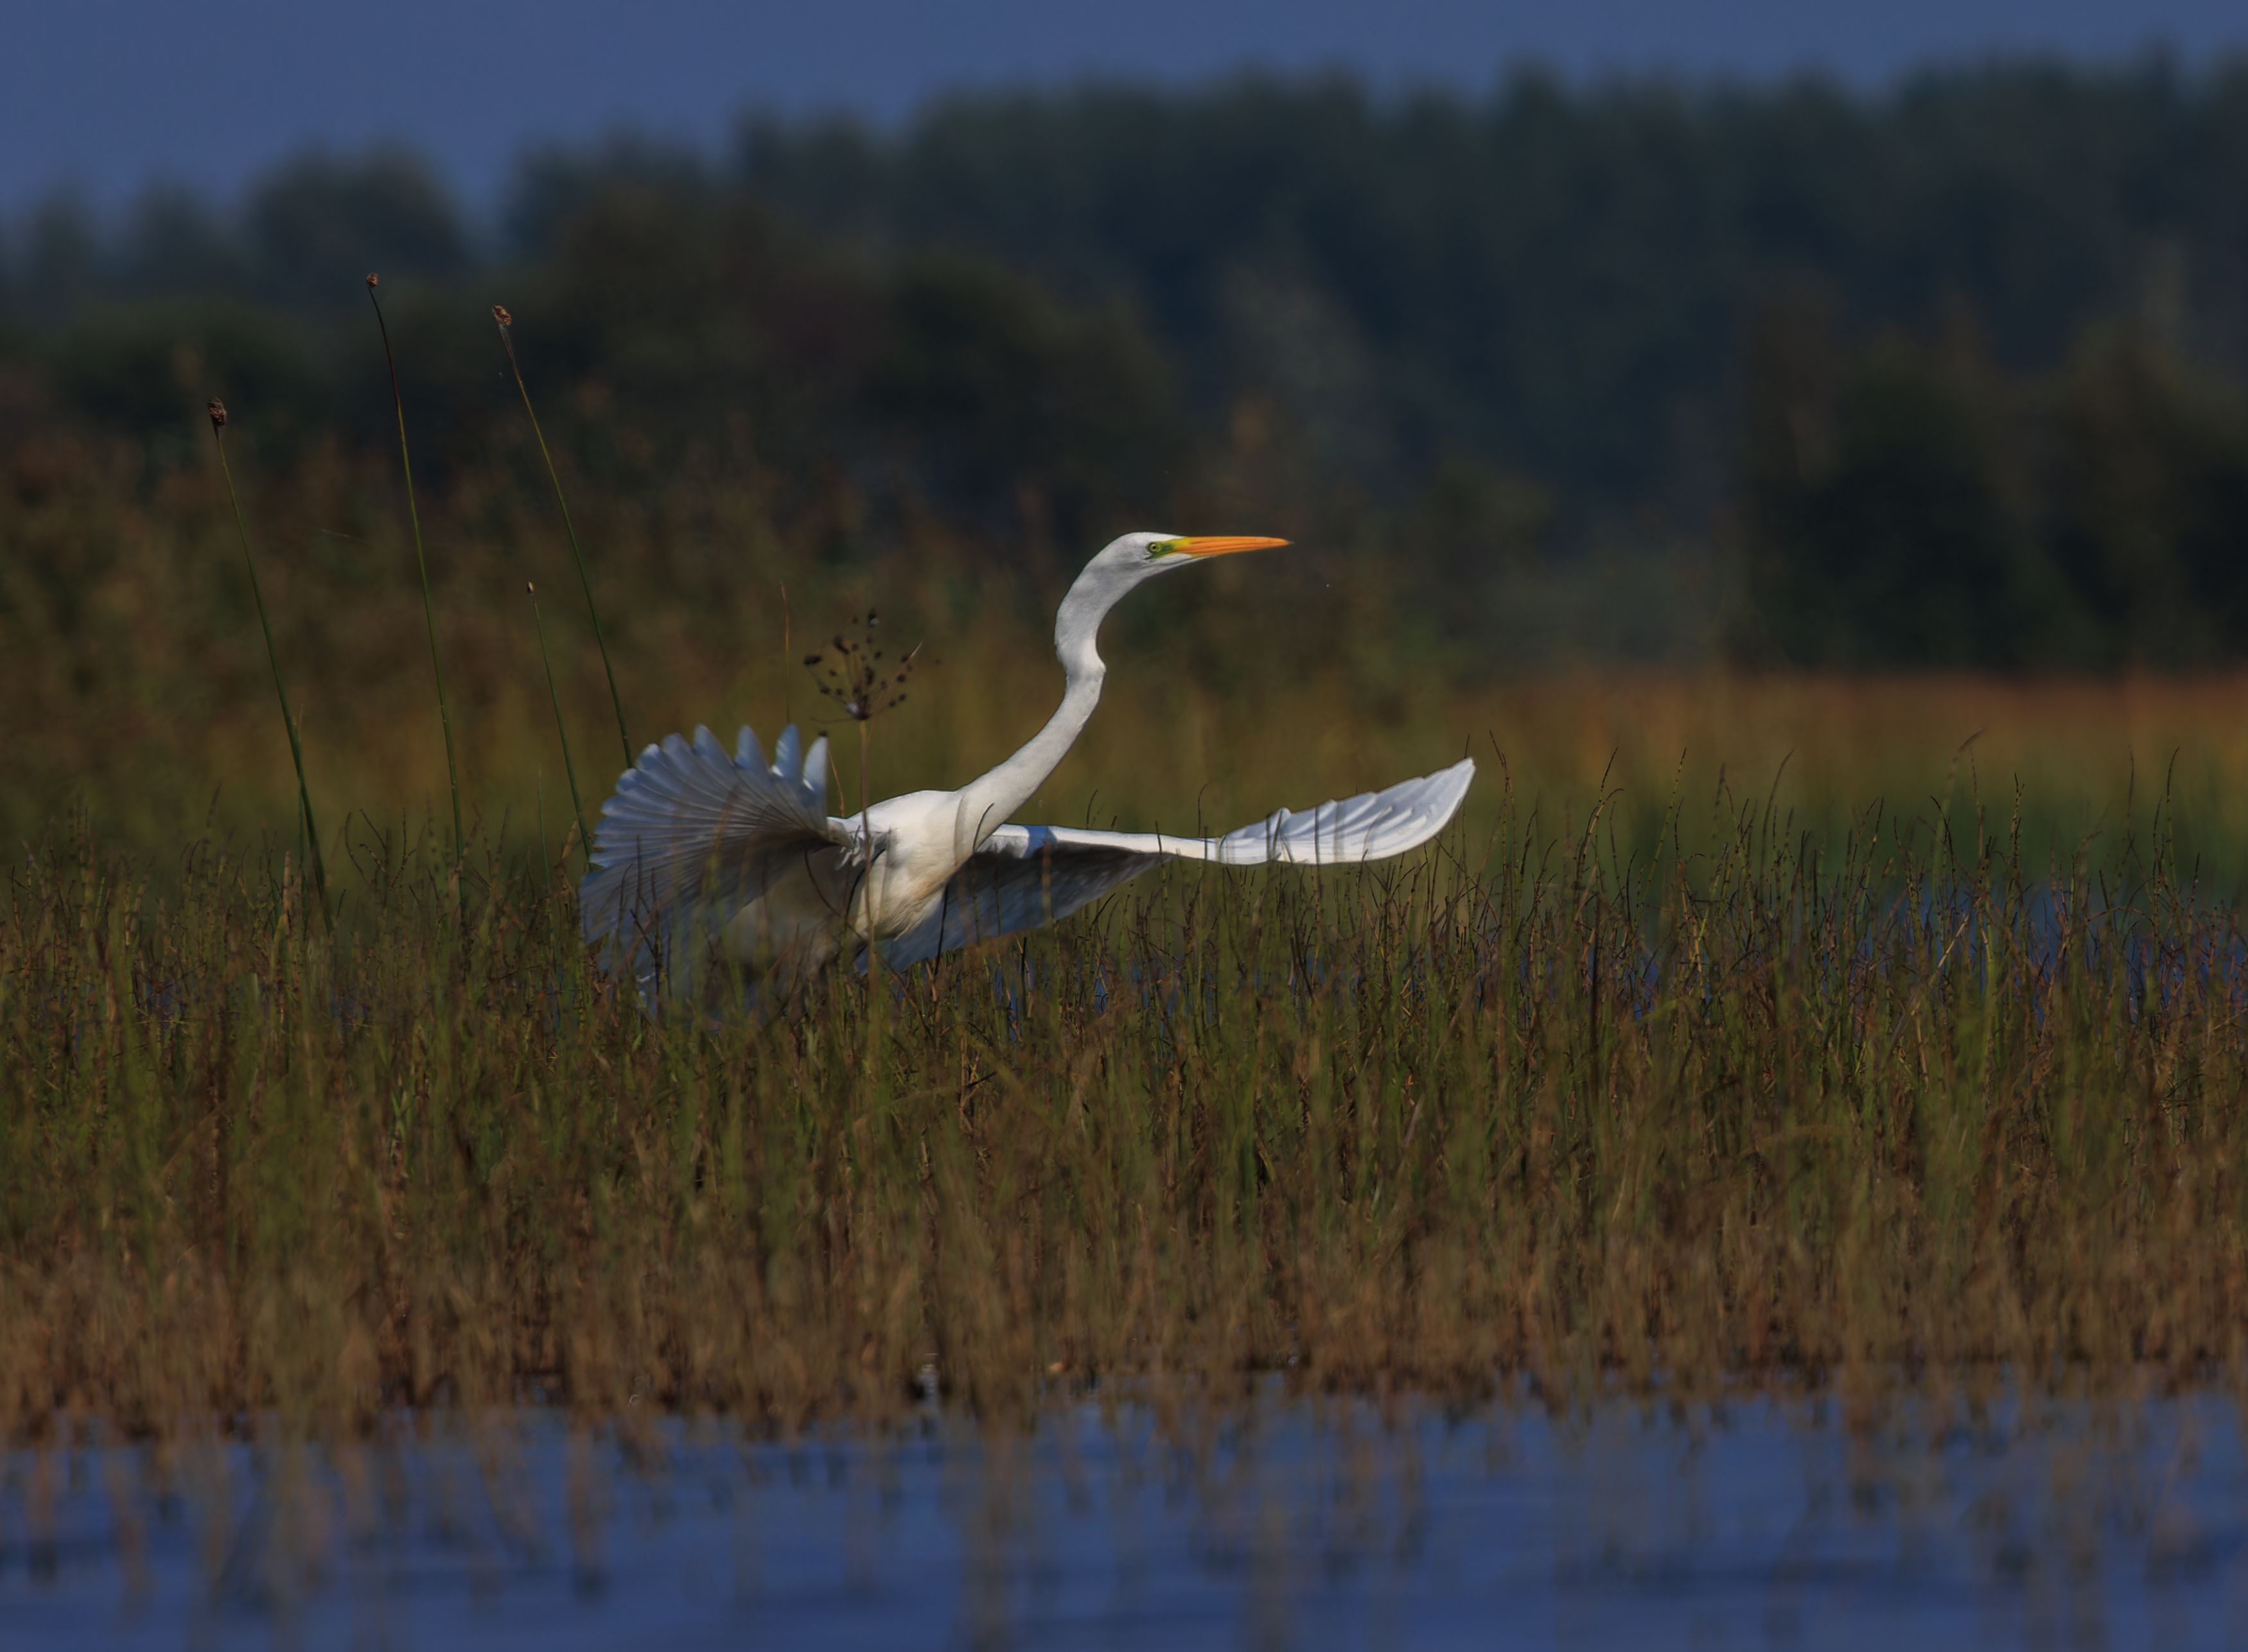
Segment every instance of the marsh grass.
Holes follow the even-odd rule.
[[[41,440],[0,461],[0,690],[15,711],[0,811],[25,841],[0,914],[0,1432],[38,1438],[93,1417],[155,1435],[257,1413],[298,1434],[365,1434],[394,1408],[557,1399],[588,1417],[663,1406],[768,1425],[893,1416],[935,1381],[987,1416],[1090,1382],[1188,1385],[1219,1400],[1264,1373],[1312,1389],[1695,1394],[1732,1385],[2191,1381],[2239,1369],[2244,1272],[2238,890],[2248,874],[2248,753],[2238,679],[1833,681],[1613,673],[1462,683],[1427,664],[1347,553],[1153,590],[1111,624],[1108,705],[1027,818],[1207,830],[1486,755],[1463,822],[1436,851],[1360,873],[1168,872],[1051,933],[819,989],[796,1017],[653,1023],[590,967],[535,764],[549,716],[565,729],[607,721],[627,684],[644,727],[755,720],[791,696],[786,588],[812,634],[868,601],[956,663],[884,723],[883,790],[959,783],[1026,736],[1053,702],[1050,598],[931,518],[860,561],[826,554],[833,524],[758,482],[707,473],[579,497],[603,548],[599,580],[517,490],[469,473],[431,498],[434,584],[416,506],[402,534],[372,463],[323,449],[257,489],[271,609],[273,689],[287,668],[302,768],[282,764],[218,474],[142,477],[136,456]],[[520,626],[524,576],[569,556],[607,630]],[[299,855],[255,846],[316,792],[346,830],[326,840],[328,901],[310,900]],[[458,673],[433,741],[416,659],[442,600]],[[456,829],[385,820],[445,786]],[[866,757],[843,743],[842,794],[864,793]]]
[[[1222,828],[1434,770],[1469,751],[1504,751],[1522,805],[1554,825],[1601,805],[1628,851],[1653,854],[1674,793],[1767,792],[1829,852],[1873,799],[1918,813],[1956,777],[2005,793],[2020,779],[2025,858],[2036,867],[2092,839],[2102,855],[2157,792],[2171,798],[2181,866],[2225,896],[2248,887],[2248,675],[2044,681],[1942,675],[1882,679],[1605,670],[1458,680],[1429,661],[1374,559],[1311,536],[1301,547],[1160,583],[1123,606],[1106,627],[1107,700],[1086,736],[1026,810],[1026,819],[1138,829]],[[616,772],[592,764],[614,717],[610,668],[638,725],[655,734],[749,722],[770,743],[790,705],[812,732],[844,733],[842,718],[805,692],[800,648],[878,603],[886,631],[927,643],[943,671],[883,721],[880,791],[958,785],[1033,734],[1060,692],[1051,647],[1053,605],[1073,567],[1045,575],[929,517],[869,531],[847,555],[829,542],[827,519],[747,464],[737,473],[684,463],[641,489],[594,484],[556,450],[597,607],[582,618],[547,604],[545,641],[591,821]],[[82,806],[106,845],[141,858],[161,883],[186,843],[205,835],[251,840],[300,812],[291,754],[271,738],[273,687],[218,464],[151,476],[145,454],[51,435],[0,456],[0,699],[11,708],[0,784],[0,839],[17,846]],[[330,863],[341,864],[345,819],[448,806],[452,781],[442,723],[429,718],[428,616],[410,523],[396,511],[396,459],[324,448],[277,466],[264,410],[234,405],[226,438],[259,548],[258,570]],[[576,578],[574,558],[525,420],[487,464],[440,472],[420,502],[468,830],[524,832],[552,759],[553,713],[536,627],[523,625],[524,586]],[[1677,826],[1689,851],[1717,848],[1713,814],[1694,808]],[[839,797],[860,795],[855,741],[838,738]],[[1478,835],[1494,825],[1493,791],[1478,785],[1467,805]],[[1253,502],[1228,509],[1237,524],[1271,525]]]
[[[2162,814],[2071,860],[2034,864],[1966,783],[1913,816],[1868,811],[1829,848],[1758,796],[1674,796],[1657,852],[1629,848],[1612,812],[1561,821],[1524,807],[1499,771],[1490,824],[1410,861],[1346,874],[1169,873],[1053,931],[816,993],[798,1018],[652,1022],[588,968],[565,885],[509,843],[483,840],[454,884],[449,845],[357,824],[332,934],[309,920],[294,864],[199,843],[161,880],[63,833],[17,868],[0,922],[0,1429],[18,1439],[93,1416],[161,1435],[189,1417],[269,1412],[316,1434],[365,1432],[387,1408],[554,1398],[588,1416],[648,1404],[778,1425],[898,1415],[925,1381],[988,1416],[1091,1381],[1168,1376],[1222,1395],[1270,1371],[1308,1390],[1413,1388],[1468,1399],[1528,1379],[1549,1397],[1795,1383],[2193,1381],[2238,1366],[2244,1316],[2242,941],[2235,916],[2182,871]]]

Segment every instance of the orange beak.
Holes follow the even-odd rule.
[[[1284,546],[1291,543],[1285,539],[1267,537],[1221,536],[1217,537],[1189,537],[1169,542],[1176,552],[1197,558],[1210,557]]]

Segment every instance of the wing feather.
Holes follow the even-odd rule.
[[[1240,867],[1271,863],[1335,867],[1360,864],[1405,853],[1432,840],[1453,819],[1473,779],[1472,758],[1435,774],[1302,812],[1278,810],[1264,820],[1213,839],[1009,825],[997,828],[951,881],[937,908],[917,926],[883,945],[885,961],[901,968],[979,940],[995,939],[1060,920],[1167,859],[1191,860]]]
[[[651,991],[670,962],[692,957],[696,928],[716,929],[810,853],[835,849],[843,839],[826,816],[826,740],[819,738],[806,755],[793,726],[783,732],[770,764],[752,730],[743,727],[730,756],[705,727],[697,727],[691,742],[675,734],[646,748],[605,804],[579,895],[585,939],[602,944],[609,968],[628,963],[644,992]]]
[[[977,942],[997,939],[1061,920],[1162,862],[1162,854],[1099,847],[1055,846],[1046,828],[1004,827],[950,879],[936,908],[920,924],[881,945],[882,956],[890,966],[901,968]]]
[[[1126,833],[1066,828],[1002,827],[1002,833],[1043,832],[1058,847],[1113,849],[1240,867],[1274,863],[1309,866],[1347,866],[1389,858],[1421,847],[1436,836],[1451,820],[1470,788],[1476,768],[1470,758],[1435,774],[1304,811],[1278,810],[1266,819],[1215,838],[1179,837],[1163,833]]]

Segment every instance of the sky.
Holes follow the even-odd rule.
[[[285,155],[312,143],[343,150],[401,140],[428,155],[471,207],[490,207],[526,145],[589,141],[621,127],[714,147],[744,110],[848,110],[883,124],[904,119],[929,98],[963,87],[1062,83],[1091,75],[1190,85],[1251,65],[1285,72],[1345,66],[1382,90],[1431,82],[1478,93],[1511,69],[1533,61],[1575,79],[1655,72],[1763,80],[1811,68],[1868,88],[1925,63],[2038,52],[2105,59],[2162,46],[2190,66],[2248,45],[2248,6],[2238,0],[392,0],[347,6],[327,0],[0,0],[0,213],[16,213],[65,184],[109,210],[159,179],[225,198]]]

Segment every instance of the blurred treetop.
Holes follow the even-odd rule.
[[[289,411],[295,429],[379,435],[384,404],[354,355],[364,271],[401,282],[413,396],[440,452],[469,453],[490,408],[482,306],[498,298],[517,311],[532,378],[571,387],[589,463],[624,485],[635,440],[672,456],[725,447],[802,484],[915,502],[1073,555],[1105,527],[1290,496],[1458,593],[1452,624],[1473,632],[1502,598],[1603,552],[1710,565],[1705,644],[1748,659],[1861,664],[2186,662],[2247,651],[2248,470],[2248,61],[2193,75],[2153,58],[2109,68],[2027,63],[1929,72],[1866,97],[1813,79],[1762,87],[1627,82],[1577,89],[1528,74],[1483,98],[1375,98],[1347,79],[1237,79],[1182,93],[1112,86],[951,99],[893,134],[843,122],[750,120],[719,159],[634,139],[525,157],[498,223],[473,224],[410,154],[305,154],[223,209],[158,190],[113,226],[59,196],[13,228],[0,250],[0,423],[59,415],[168,442],[212,390]]]

